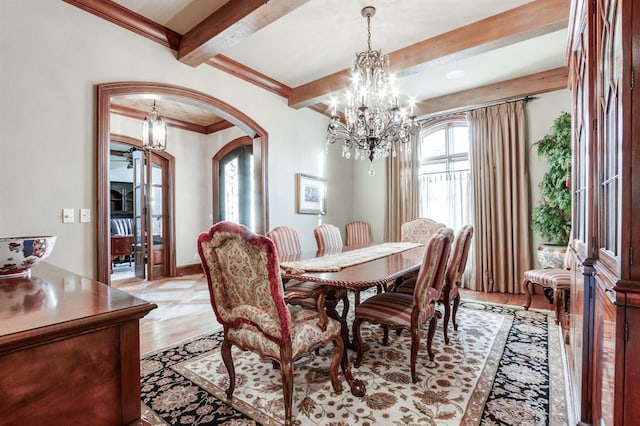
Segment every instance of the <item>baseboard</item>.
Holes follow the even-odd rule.
[[[204,272],[200,263],[195,263],[197,264],[182,265],[176,267],[176,272],[177,276],[181,277],[185,275],[201,274]]]

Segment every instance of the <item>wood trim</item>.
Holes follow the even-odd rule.
[[[174,31],[144,17],[110,0],[62,0],[68,3],[115,24],[172,49],[177,50],[180,44],[182,35]]]
[[[537,94],[567,88],[569,71],[567,67],[563,67],[480,87],[425,100],[416,104],[416,112],[418,116],[454,111],[484,104],[506,100],[518,97]]]
[[[218,121],[208,126],[204,126],[189,122],[172,118],[163,115],[162,119],[167,125],[176,128],[202,134],[209,134],[213,132],[209,130],[211,128],[219,130],[226,128],[233,127],[233,124],[228,122],[225,120]],[[148,115],[148,113],[137,109],[125,107],[118,105],[111,105],[111,113],[135,119],[142,120]]]
[[[439,66],[522,41],[529,37],[538,36],[562,29],[567,27],[570,8],[570,0],[537,0],[451,31],[395,51],[389,54],[391,71],[399,77],[406,76],[435,66]],[[314,104],[333,93],[346,88],[350,82],[350,69],[346,69],[294,88],[289,97],[288,106],[298,109]]]
[[[203,272],[202,265],[199,263],[194,263],[196,264],[182,265],[177,267],[176,270],[176,276],[183,277],[181,276],[189,275],[202,274]]]
[[[262,0],[245,0],[243,1],[228,2],[203,20],[183,36],[178,51],[178,60],[193,67],[201,64],[220,53],[228,50],[244,39],[261,29],[283,17],[310,0],[281,0],[269,2]]]
[[[223,55],[220,54],[207,60],[206,64],[235,76],[236,77],[283,97],[288,98],[290,95],[293,89],[273,79]]]
[[[129,94],[142,94],[165,95],[178,99],[182,98],[222,112],[233,123],[255,139],[259,140],[260,155],[259,166],[261,170],[258,191],[258,201],[260,205],[256,232],[263,233],[269,228],[268,201],[268,183],[266,179],[268,166],[267,158],[268,148],[268,133],[250,117],[234,107],[205,93],[174,85],[152,82],[125,81],[97,85],[97,180],[96,184],[97,204],[96,224],[98,235],[107,235],[109,228],[108,200],[109,188],[109,173],[108,168],[110,133],[110,96]],[[98,281],[109,283],[110,278],[109,269],[109,262],[104,260],[109,259],[109,239],[105,242],[96,238],[97,269],[96,274]]]

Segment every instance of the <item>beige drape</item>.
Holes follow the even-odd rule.
[[[474,235],[474,271],[470,286],[475,290],[490,292],[521,293],[520,283],[525,270],[529,269],[531,262],[529,219],[529,202],[526,131],[524,101],[516,101],[474,110],[467,114],[470,130],[470,153],[473,188],[472,192]]]
[[[402,146],[398,151],[396,156],[390,155],[386,161],[386,193],[385,206],[386,210],[385,221],[385,241],[400,241],[400,230],[402,223],[413,219],[418,216],[417,160],[416,138],[414,136],[408,146]]]

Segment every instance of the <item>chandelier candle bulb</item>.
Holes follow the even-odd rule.
[[[389,73],[389,58],[378,50],[371,50],[371,37],[370,22],[376,11],[373,6],[362,8],[361,15],[367,19],[367,50],[356,54],[356,59],[352,68],[352,79],[351,90],[346,92],[346,105],[344,111],[344,123],[340,120],[335,102],[331,107],[331,119],[327,132],[327,143],[343,142],[342,157],[349,159],[353,150],[355,159],[367,159],[371,162],[389,157],[390,153],[396,156],[396,145],[409,143],[418,130],[414,106],[410,98],[409,106],[401,106],[399,93],[394,76]],[[373,175],[373,168],[370,168],[370,175]]]

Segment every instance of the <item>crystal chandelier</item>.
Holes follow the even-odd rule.
[[[143,147],[145,150],[158,151],[164,151],[166,148],[166,124],[159,116],[155,100],[151,108],[150,117],[145,117],[143,124],[143,135],[142,139],[143,143]]]
[[[361,14],[367,18],[368,46],[367,50],[357,54],[352,70],[352,85],[346,96],[346,103],[343,123],[337,113],[335,100],[331,106],[331,121],[328,127],[327,143],[343,142],[342,157],[350,159],[353,151],[354,159],[369,159],[371,163],[375,160],[396,154],[396,146],[400,143],[408,143],[417,132],[418,126],[414,112],[414,100],[410,98],[406,107],[400,108],[398,91],[393,77],[389,72],[389,61],[387,55],[382,55],[381,50],[371,50],[371,37],[370,22],[376,11],[375,7],[367,6],[362,9]],[[368,174],[373,175],[372,164]]]

